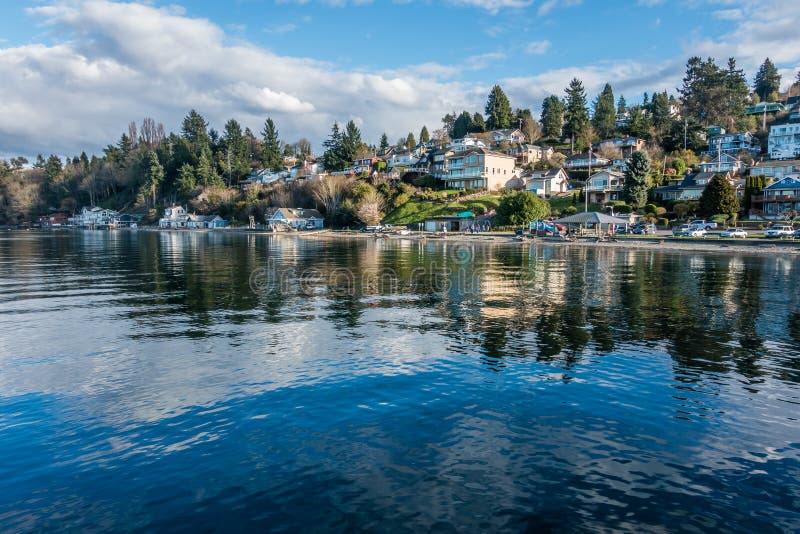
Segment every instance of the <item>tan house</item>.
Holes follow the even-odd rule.
[[[483,148],[474,148],[463,152],[454,153],[447,157],[446,172],[444,178],[447,189],[457,189],[480,188],[488,190],[499,190],[512,186],[518,181],[515,173],[516,161],[514,157],[496,152]]]

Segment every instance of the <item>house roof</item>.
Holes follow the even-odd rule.
[[[800,178],[790,177],[785,177],[779,181],[772,184],[763,189],[800,189]]]
[[[740,159],[726,153],[721,153],[723,154],[715,156],[711,161],[701,163],[700,165],[707,165],[719,163],[729,163],[733,164],[738,162],[742,163]]]
[[[565,161],[572,162],[570,161],[589,160],[589,152],[577,154],[568,157]],[[592,161],[598,161],[602,160],[605,161],[609,161],[605,158],[599,157],[596,153],[592,153]]]
[[[315,209],[287,208],[278,208],[269,214],[269,219],[279,212],[287,219],[305,219],[314,218],[321,219],[323,218],[319,211]]]
[[[514,157],[499,152],[493,151],[483,147],[470,147],[465,150],[453,154],[453,157],[459,157],[474,153],[477,153],[510,159],[515,159]]]
[[[555,178],[560,174],[564,175],[565,179],[568,177],[565,170],[561,168],[550,168],[545,171],[541,170],[537,171],[533,171],[530,178],[536,180],[547,179],[551,179]]]
[[[602,174],[607,174],[620,178],[624,177],[624,173],[622,172],[609,169],[603,169],[594,173],[590,176],[589,177],[590,180],[596,176]]]

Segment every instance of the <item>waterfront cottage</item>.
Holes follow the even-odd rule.
[[[187,228],[192,229],[210,229],[223,228],[228,226],[229,222],[218,215],[215,214],[211,215],[200,215],[193,214],[188,215]]]
[[[72,218],[70,222],[75,226],[83,228],[90,228],[109,227],[114,225],[114,219],[119,215],[116,211],[94,206],[89,207],[84,207],[79,214]]]
[[[181,206],[173,206],[175,205],[165,208],[163,217],[159,221],[159,228],[164,229],[183,229],[187,228],[189,217],[185,209]]]
[[[266,221],[269,226],[274,229],[284,229],[288,228],[301,229],[320,229],[324,227],[324,219],[318,210],[312,209],[286,208],[275,208],[267,217]]]

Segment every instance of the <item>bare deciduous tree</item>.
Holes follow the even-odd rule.
[[[324,176],[314,180],[312,188],[312,194],[315,200],[324,207],[327,216],[332,216],[337,212],[344,196],[347,185],[347,180],[342,176]]]

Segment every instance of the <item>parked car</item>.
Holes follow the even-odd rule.
[[[411,231],[405,228],[403,228],[396,231],[397,236],[398,235],[406,236],[411,234]]]
[[[689,223],[689,225],[694,227],[701,228],[707,231],[709,230],[716,229],[718,226],[718,223],[704,220],[694,220]]]
[[[769,228],[765,233],[765,238],[779,238],[792,237],[794,233],[794,229],[790,226],[786,225],[776,225]]]
[[[673,236],[689,236],[693,229],[688,224],[684,224],[677,227],[673,229]]]
[[[800,228],[793,233],[793,239],[800,239]]]
[[[720,237],[725,238],[747,238],[748,236],[747,232],[742,229],[738,228],[730,228],[720,232]]]
[[[656,226],[650,222],[646,224],[639,224],[635,225],[632,229],[632,234],[643,235],[656,235]]]

